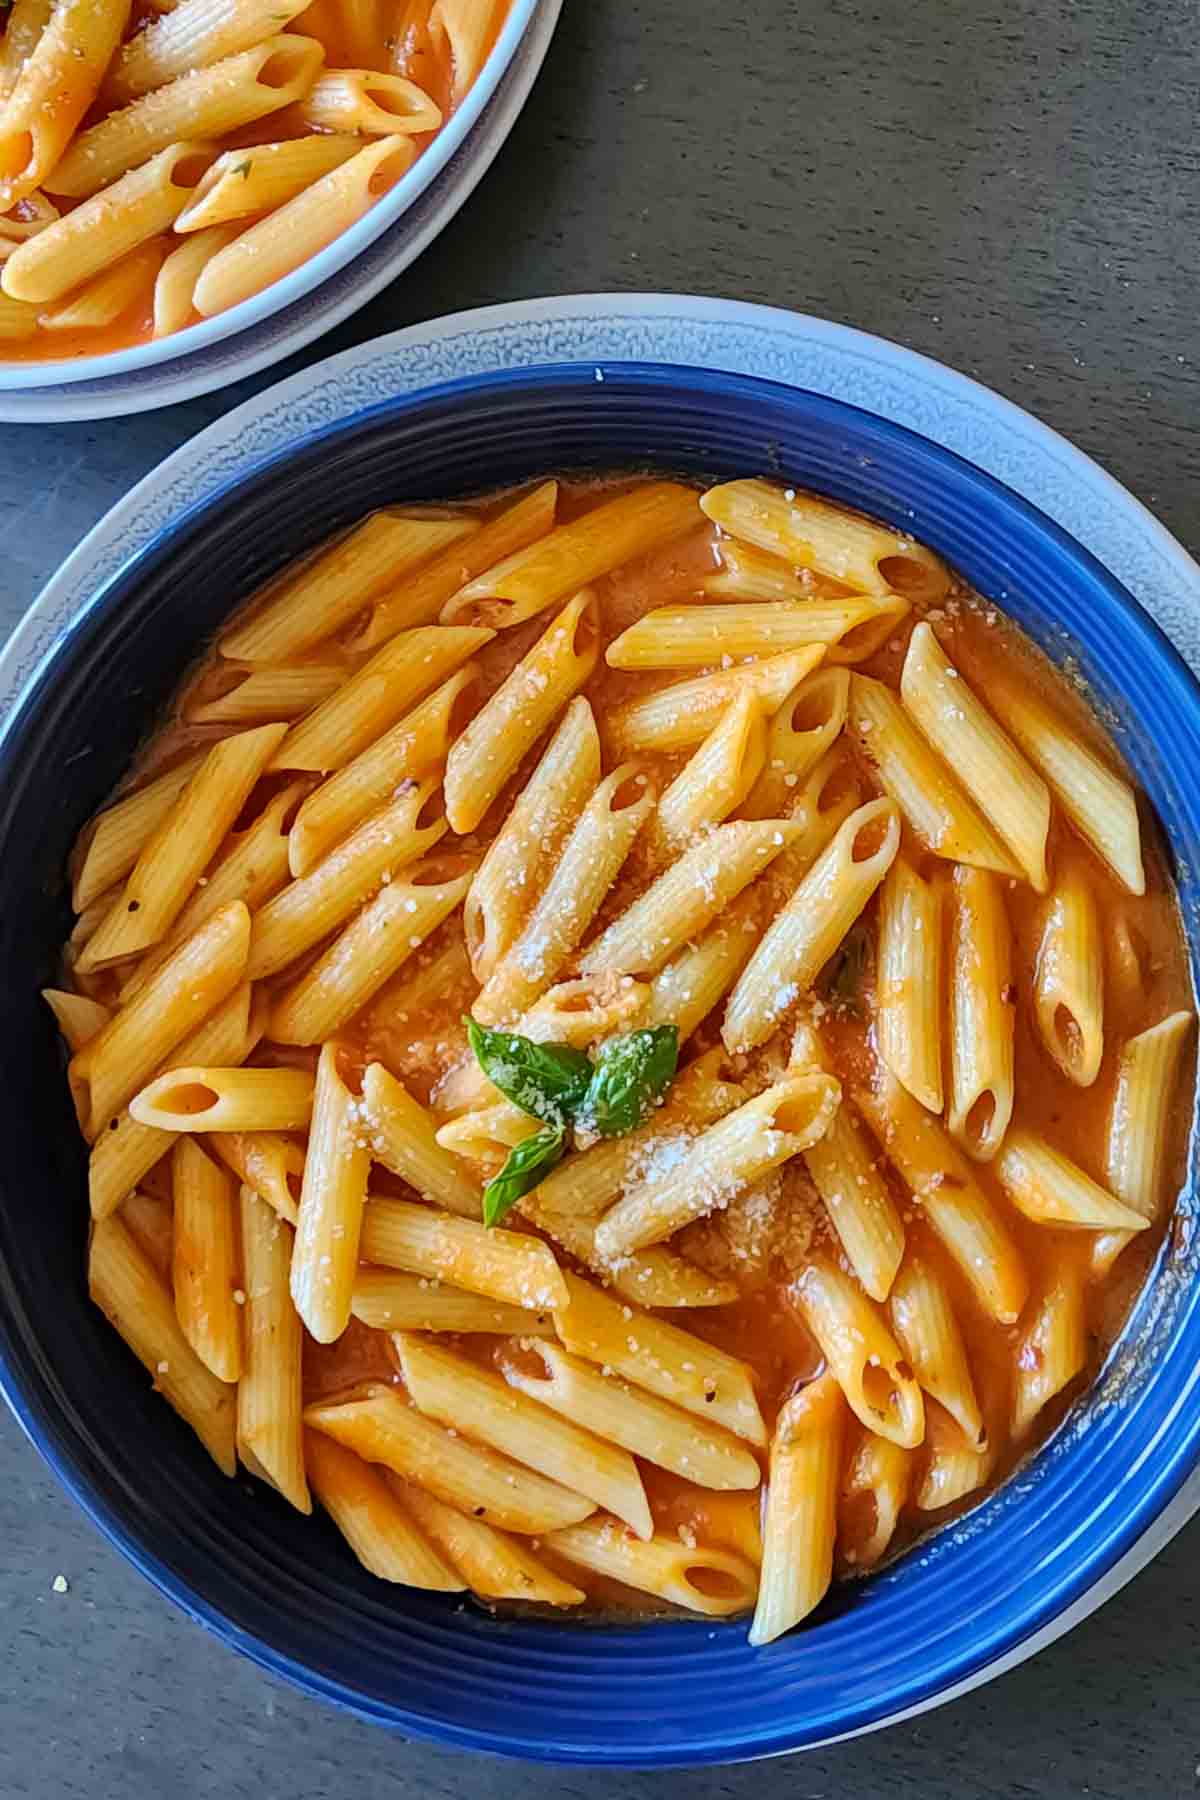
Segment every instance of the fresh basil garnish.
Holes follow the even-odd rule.
[[[641,1124],[675,1077],[678,1055],[678,1029],[673,1024],[635,1031],[607,1042],[599,1052],[587,1091],[576,1115],[576,1127],[606,1138],[631,1132]]]
[[[586,1053],[568,1045],[538,1043],[517,1034],[488,1028],[468,1017],[465,1021],[470,1045],[482,1070],[503,1095],[529,1115],[548,1125],[562,1127],[572,1118],[586,1092],[592,1076],[592,1065]]]
[[[486,1187],[483,1194],[483,1222],[489,1227],[498,1224],[516,1202],[531,1191],[561,1161],[565,1148],[565,1130],[560,1126],[545,1126],[511,1150],[501,1171]]]

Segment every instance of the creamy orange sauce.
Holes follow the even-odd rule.
[[[1067,850],[1083,862],[1108,932],[1104,1059],[1098,1080],[1088,1090],[1074,1086],[1045,1052],[1032,1022],[1033,972],[1047,900],[1021,881],[1007,882],[1004,896],[1012,931],[1017,1082],[1013,1123],[1041,1133],[1103,1185],[1105,1141],[1118,1049],[1127,1038],[1193,1002],[1184,939],[1156,825],[1144,800],[1140,805],[1147,878],[1146,895],[1132,898],[1054,809],[1050,870]],[[852,1272],[803,1165],[796,1160],[766,1182],[766,1205],[735,1203],[686,1229],[672,1246],[740,1284],[736,1304],[663,1315],[749,1364],[768,1425],[785,1395],[823,1369],[822,1356],[788,1292],[811,1247]],[[1016,1346],[1029,1316],[1003,1327],[985,1315],[906,1188],[880,1157],[909,1240],[945,1279],[964,1338],[997,1461],[987,1484],[944,1513],[919,1512],[913,1503],[927,1449],[915,1451],[914,1478],[893,1553],[945,1518],[975,1505],[1044,1437],[1097,1370],[1155,1256],[1170,1214],[1128,1248],[1108,1277],[1087,1287],[1089,1366],[1018,1441],[1008,1432],[1009,1404]],[[462,933],[454,916],[365,1008],[346,1034],[353,1066],[380,1060],[424,1102],[436,1105],[439,1083],[468,1057],[462,1018],[479,990],[464,957],[452,955]],[[930,613],[946,653],[985,701],[993,673],[1014,670],[1044,690],[1115,767],[1120,761],[1076,692],[996,609],[959,586]],[[703,581],[717,566],[717,535],[707,526],[596,583],[604,643],[653,606],[701,598]],[[657,1526],[689,1544],[719,1544],[757,1557],[760,1494],[713,1494],[646,1466],[642,1469]],[[863,914],[863,972],[856,991],[844,1000],[821,978],[823,1044],[846,1087],[870,1083],[878,1062],[873,1023],[877,899]],[[324,1399],[374,1381],[401,1382],[388,1338],[355,1322],[338,1344],[305,1348],[305,1395]],[[1025,1261],[1033,1293],[1048,1270],[1087,1255],[1092,1234],[1046,1229],[1016,1213],[987,1164],[974,1172]],[[230,672],[209,655],[185,682],[177,711],[147,751],[139,775],[164,767],[206,736],[184,722],[187,705],[230,685]],[[615,703],[692,676],[693,669],[650,674],[610,670],[602,658],[585,687],[605,746],[605,770],[619,760],[606,740],[606,721]],[[547,628],[548,613],[497,636],[481,653],[480,704]],[[838,1566],[851,1573],[873,1525],[872,1508],[860,1500],[842,1509]],[[648,885],[644,851],[636,845],[588,938]],[[481,849],[496,835],[543,747],[540,742],[465,845]],[[921,615],[916,611],[862,670],[895,686],[911,630]],[[571,1569],[597,1608],[659,1612],[647,1599]],[[634,483],[564,483],[560,522]],[[1190,1061],[1175,1110],[1171,1195],[1182,1174],[1194,1076]],[[760,1087],[786,1063],[792,1020],[744,1066]],[[904,825],[904,851],[925,876],[949,871]],[[720,1003],[683,1050],[683,1062],[719,1042]],[[316,1053],[264,1043],[253,1060],[313,1065]],[[462,1353],[490,1363],[498,1345],[479,1336],[452,1340]],[[438,991],[413,1000],[414,989],[435,962],[450,972]],[[690,755],[649,757],[660,789]],[[763,877],[757,885],[762,926],[783,899]],[[372,1191],[404,1195],[404,1184],[376,1168]],[[1117,952],[1134,946],[1136,979],[1122,979]],[[851,1419],[844,1455],[848,1468],[863,1429]],[[513,501],[509,494],[473,504],[486,517]],[[857,770],[867,794],[879,787],[869,766]],[[844,591],[816,578],[813,595]],[[88,986],[105,998],[106,976]],[[266,788],[246,810],[259,810]],[[294,966],[275,982],[294,980]]]

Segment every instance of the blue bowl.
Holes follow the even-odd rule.
[[[9,1024],[0,1043],[0,1123],[8,1149],[0,1171],[0,1381],[17,1415],[58,1476],[107,1535],[163,1592],[230,1644],[303,1688],[414,1736],[531,1759],[629,1766],[706,1764],[791,1750],[865,1729],[946,1692],[1046,1627],[1114,1567],[1175,1495],[1197,1458],[1200,1328],[1190,1160],[1187,1201],[1147,1287],[1093,1391],[1030,1465],[968,1518],[871,1580],[837,1589],[812,1625],[765,1649],[749,1649],[744,1624],[669,1622],[633,1629],[495,1620],[455,1600],[385,1587],[363,1573],[327,1521],[303,1519],[265,1488],[222,1479],[85,1296],[86,1178],[54,1033],[36,990],[51,978],[70,922],[63,871],[75,832],[112,787],[198,649],[264,578],[370,509],[401,498],[448,498],[554,471],[657,470],[720,478],[761,471],[865,509],[929,542],[1057,659],[1074,656],[1168,831],[1194,961],[1200,842],[1200,692],[1166,639],[1103,568],[1045,517],[964,461],[899,427],[832,400],[745,377],[624,364],[597,380],[593,367],[557,366],[465,380],[371,407],[336,428],[308,436],[177,520],[97,594],[38,670],[0,738],[0,976]]]

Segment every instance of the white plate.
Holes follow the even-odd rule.
[[[841,400],[916,430],[1000,479],[1058,522],[1126,584],[1200,675],[1200,568],[1147,510],[1086,456],[1031,416],[969,379],[910,351],[842,326],[762,307],[689,296],[574,296],[481,309],[410,328],[330,358],[251,399],[164,461],[100,522],[52,579],[0,657],[0,713],[11,704],[44,656],[102,583],[182,511],[310,431],[324,428],[379,400],[471,374],[561,362],[591,362],[602,380],[605,365],[633,360],[720,369],[772,379]],[[1036,1636],[963,1683],[889,1724],[952,1699],[1024,1660],[1070,1629],[1125,1585],[1200,1509],[1199,1470],[1142,1539],[1104,1579]]]
[[[358,310],[408,267],[456,215],[491,165],[518,118],[547,53],[563,0],[517,0],[510,15],[515,41],[510,48],[502,37],[474,91],[411,172],[423,182],[412,199],[402,194],[408,177],[327,251],[260,298],[273,301],[269,314],[238,325],[234,312],[190,329],[184,336],[145,348],[155,356],[131,369],[116,367],[129,353],[93,360],[109,371],[100,379],[65,374],[62,365],[0,366],[0,421],[20,423],[68,422],[154,410],[233,383],[283,359]],[[243,315],[258,307],[257,300],[234,311]]]

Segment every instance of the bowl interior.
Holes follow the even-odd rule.
[[[86,1178],[51,1022],[38,996],[71,923],[62,871],[75,832],[116,781],[188,663],[231,611],[269,574],[370,509],[395,500],[453,498],[554,471],[661,470],[718,478],[760,471],[819,491],[912,530],[1013,615],[1057,661],[1073,656],[1166,826],[1195,962],[1200,830],[1200,694],[1167,641],[1098,564],[1034,509],[948,452],[854,407],[749,378],[626,364],[620,371],[562,367],[472,379],[381,404],[301,443],[186,515],[98,593],[33,678],[0,741],[0,973],[10,1025],[0,1041],[0,1122],[11,1148],[0,1169],[0,1375],[21,1420],[73,1493],[151,1580],[240,1649],[313,1690],[415,1734],[527,1757],[643,1765],[718,1761],[802,1746],[879,1721],[977,1671],[1061,1612],[1122,1555],[1176,1490],[1195,1458],[1199,1356],[1195,1237],[1186,1213],[1093,1392],[1027,1470],[964,1520],[869,1582],[836,1590],[813,1626],[762,1651],[747,1648],[744,1624],[672,1623],[634,1629],[497,1621],[460,1602],[381,1586],[363,1573],[324,1519],[303,1520],[266,1489],[222,1479],[85,1297]]]

